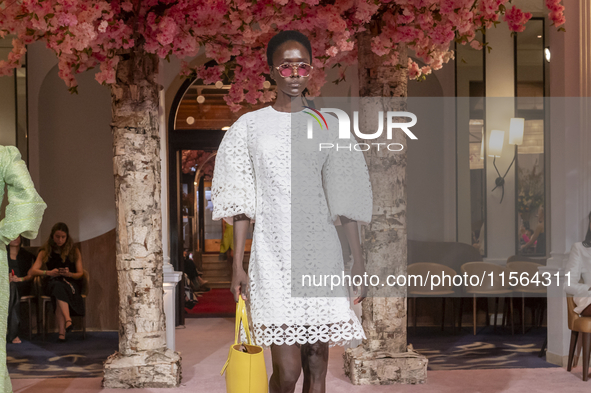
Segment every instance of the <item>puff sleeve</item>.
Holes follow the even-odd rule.
[[[371,221],[373,204],[372,191],[368,170],[363,152],[352,148],[358,143],[352,138],[348,140],[340,139],[334,142],[335,147],[330,149],[322,170],[323,178],[323,184],[332,221],[338,223],[338,216],[345,216],[362,224],[367,224]],[[341,146],[351,146],[351,149],[336,149],[337,144]]]
[[[35,189],[25,163],[21,158],[19,150],[13,146],[7,146],[5,147],[0,147],[1,157],[1,164],[3,180],[7,187],[7,192],[8,204],[6,208],[5,217],[0,223],[0,241],[6,245],[20,235],[26,238],[33,239],[37,236],[38,231],[46,205]]]
[[[256,194],[254,170],[247,144],[247,125],[243,115],[229,129],[224,136],[218,150],[215,162],[211,196],[213,207],[212,220],[223,219],[232,225],[234,215],[244,214],[254,221],[255,220]]]
[[[571,248],[567,262],[565,266],[565,274],[570,275],[570,285],[567,285],[569,281],[565,281],[565,290],[567,294],[582,297],[589,296],[591,284],[587,283],[579,283],[583,270],[583,265],[584,261],[576,243],[574,243]]]

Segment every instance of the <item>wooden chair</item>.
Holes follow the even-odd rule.
[[[89,286],[90,279],[88,271],[84,269],[83,272],[81,288],[81,294],[84,304],[85,314],[86,316],[86,299],[88,295],[89,291]],[[85,316],[81,316],[83,317],[77,317],[81,319],[82,331],[83,335],[83,339],[85,339],[86,335],[86,321]]]
[[[537,263],[524,261],[507,262],[507,269],[511,272],[516,272],[518,279],[518,285],[512,287],[514,293],[521,295],[522,302],[521,313],[521,318],[522,334],[525,334],[525,298],[527,294],[534,297],[545,297],[548,289],[542,284],[544,280],[539,270],[543,265]],[[528,285],[524,286],[520,284],[523,282],[519,279],[523,273],[528,276]],[[530,281],[537,275],[539,283]],[[542,309],[539,325],[540,324],[544,314],[544,309]],[[532,325],[536,325],[535,318],[532,318],[533,322]]]
[[[412,281],[413,284],[422,282],[424,286],[417,286],[411,285],[410,277],[407,283],[407,299],[412,298],[412,302],[414,326],[416,330],[417,322],[417,297],[421,296],[430,297],[442,297],[442,309],[441,330],[444,330],[445,312],[445,308],[446,298],[455,294],[453,286],[450,282],[446,281],[439,286],[431,289],[430,282],[426,282],[428,275],[441,275],[442,272],[452,278],[457,274],[455,270],[445,265],[434,263],[413,263],[407,267],[407,277],[413,275],[422,277],[422,281]],[[455,314],[452,306],[452,323],[455,330]]]
[[[473,299],[473,330],[475,336],[476,334],[477,298],[485,297],[495,296],[495,312],[494,327],[496,328],[497,321],[498,301],[499,297],[510,297],[513,291],[508,284],[506,269],[503,267],[492,263],[484,262],[470,262],[462,265],[461,268],[462,273],[467,273],[469,277],[476,274],[481,280],[484,275],[484,282],[478,287],[469,285],[464,287],[465,292],[472,295]],[[510,307],[512,335],[514,331],[513,318],[513,303],[510,301]],[[501,273],[505,272],[505,279],[502,283]],[[462,307],[460,307],[460,326],[461,328]],[[487,315],[486,319],[488,325],[488,301],[487,304]],[[492,283],[489,275],[492,271],[493,276]],[[469,279],[468,277],[468,284],[470,284]]]
[[[48,328],[47,323],[47,316],[46,312],[50,308],[45,306],[51,302],[51,298],[43,294],[42,287],[40,285],[40,290],[39,303],[41,311],[42,331],[42,338],[44,342],[47,332]],[[81,295],[84,303],[85,311],[86,309],[86,299],[88,295],[89,289],[89,280],[90,282],[89,274],[87,270],[83,270],[83,274],[81,284]],[[86,323],[85,316],[78,317],[73,315],[72,318],[80,318],[82,327],[83,338],[85,338],[86,330]],[[42,283],[42,280],[39,280],[39,283]],[[38,277],[39,279],[42,277]]]
[[[46,325],[46,305],[51,301],[50,297],[44,295],[44,285],[45,277],[40,276],[36,276],[34,280],[34,285],[38,301],[37,310],[37,332],[41,333],[43,342],[45,340],[47,328]],[[47,270],[43,265],[42,270]]]
[[[591,351],[591,317],[582,317],[574,311],[575,304],[572,296],[566,296],[567,305],[568,327],[571,331],[571,335],[568,358],[567,371],[571,371],[579,333],[582,333],[583,366],[582,373],[582,381],[588,381],[589,363],[589,359]]]
[[[28,308],[28,339],[31,340],[32,338],[32,326],[33,322],[32,315],[32,305],[33,307],[32,300],[36,298],[35,297],[34,295],[29,295],[25,296],[21,296],[20,299],[20,304],[27,304]]]
[[[27,304],[28,310],[28,337],[30,341],[32,338],[32,334],[33,314],[32,310],[33,304],[33,300],[37,299],[38,296],[36,282],[36,276],[32,282],[31,295],[21,296],[20,300],[20,304]],[[23,246],[24,249],[28,251],[36,257],[38,250],[39,247],[28,247]],[[36,316],[37,324],[37,335],[40,332],[39,327],[39,321],[38,317],[39,311],[39,303],[37,302],[36,306],[37,318]]]

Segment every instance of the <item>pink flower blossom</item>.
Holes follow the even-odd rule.
[[[339,51],[338,50],[335,46],[331,46],[330,48],[326,50],[326,54],[331,57],[333,57],[337,55]]]
[[[474,49],[479,50],[482,48],[482,45],[478,40],[474,40],[470,42],[470,46]]]
[[[432,39],[435,44],[443,45],[448,44],[453,40],[454,34],[453,30],[451,25],[438,25],[433,30],[431,36]]]
[[[59,57],[59,75],[69,87],[76,87],[75,74],[99,65],[100,70],[96,75],[97,82],[107,84],[115,83],[118,53],[124,50],[143,50],[162,58],[174,56],[180,59],[195,56],[202,47],[207,58],[219,63],[211,67],[200,66],[194,68],[182,61],[181,74],[187,76],[194,73],[206,83],[214,83],[222,79],[222,72],[233,76],[232,87],[224,98],[232,110],[240,110],[242,102],[268,102],[275,98],[275,92],[264,88],[265,75],[269,72],[265,49],[269,39],[279,30],[296,29],[310,37],[314,56],[312,60],[314,69],[307,86],[311,96],[317,96],[326,82],[326,70],[339,63],[340,78],[347,65],[357,62],[357,34],[367,30],[372,20],[382,20],[381,32],[372,38],[371,50],[382,58],[380,63],[386,66],[400,66],[399,45],[403,44],[425,64],[422,68],[411,59],[407,64],[409,78],[415,79],[439,69],[455,55],[449,48],[456,38],[476,48],[482,45],[474,38],[481,27],[489,28],[502,16],[512,31],[522,31],[531,16],[514,7],[508,8],[508,0],[438,0],[343,0],[322,3],[318,0],[269,0],[254,2],[247,0],[143,0],[49,0],[45,1],[19,0],[0,11],[0,39],[10,34],[16,36],[12,50],[0,63],[0,75],[8,75],[21,64],[27,45],[40,40]],[[556,28],[564,23],[564,7],[561,0],[545,0],[550,19]]]
[[[372,40],[372,51],[379,56],[382,56],[390,52],[390,46],[386,47],[384,42],[382,41],[382,37],[374,37]]]
[[[77,24],[78,22],[76,15],[68,13],[60,13],[55,17],[57,18],[57,22],[59,26],[72,26]]]
[[[106,21],[102,21],[98,27],[97,30],[102,33],[106,32],[106,30],[108,26],[108,22]]]
[[[421,74],[421,68],[419,68],[418,64],[411,59],[409,57],[408,62],[408,75],[410,80],[417,79]]]
[[[164,46],[168,45],[173,42],[174,39],[177,32],[177,25],[173,19],[167,16],[163,17],[158,25],[158,29],[161,31],[156,36],[159,43]]]
[[[133,9],[133,4],[131,1],[127,0],[122,3],[121,4],[121,9],[125,10],[123,11],[131,12]]]
[[[561,3],[562,0],[546,0],[545,2],[546,6],[550,12],[549,15],[549,19],[552,20],[554,26],[558,27],[565,23],[565,18],[563,12],[565,7]]]
[[[532,13],[524,13],[519,9],[514,6],[512,8],[507,10],[505,13],[504,20],[508,23],[510,31],[521,32],[525,30],[525,23],[532,17]]]

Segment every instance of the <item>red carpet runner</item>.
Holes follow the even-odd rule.
[[[192,318],[211,317],[235,317],[236,305],[233,296],[229,289],[223,288],[214,288],[198,297],[198,303],[191,309],[184,308],[187,313],[186,317]]]

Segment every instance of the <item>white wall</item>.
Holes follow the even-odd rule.
[[[444,241],[444,201],[442,197],[444,188],[444,158],[445,150],[443,146],[444,138],[443,115],[443,108],[440,101],[443,94],[443,89],[436,75],[429,75],[423,82],[409,81],[408,88],[408,110],[417,116],[417,125],[412,128],[418,139],[407,141],[407,172],[406,176],[407,194],[407,233],[408,239],[425,241]]]
[[[57,58],[42,42],[36,42],[28,46],[29,166],[30,173],[38,190],[48,205],[38,238],[31,243],[39,246],[47,237],[54,222],[62,221],[67,223],[74,238],[79,242],[101,235],[115,227],[114,183],[112,165],[112,134],[110,128],[111,113],[109,89],[98,84],[94,79],[94,70],[77,75],[79,95],[70,95],[65,84],[57,75]],[[179,81],[180,61],[174,59],[169,63],[163,62],[160,82],[166,91],[171,84]],[[164,143],[162,154],[164,174],[166,172],[166,148]],[[162,135],[166,141],[166,131]],[[167,183],[163,182],[164,192]]]
[[[53,66],[42,80],[38,91],[30,92],[29,101],[38,100],[37,117],[38,164],[36,168],[37,182],[40,194],[48,205],[41,228],[38,241],[43,241],[48,237],[51,228],[56,222],[61,221],[67,224],[75,240],[82,241],[104,234],[115,227],[114,183],[112,165],[112,137],[110,127],[111,110],[109,89],[98,84],[94,79],[94,72],[84,73],[78,76],[79,94],[70,94],[64,83],[58,76],[57,66]],[[31,62],[30,71],[36,80],[40,80],[38,73],[44,73],[46,68]]]

